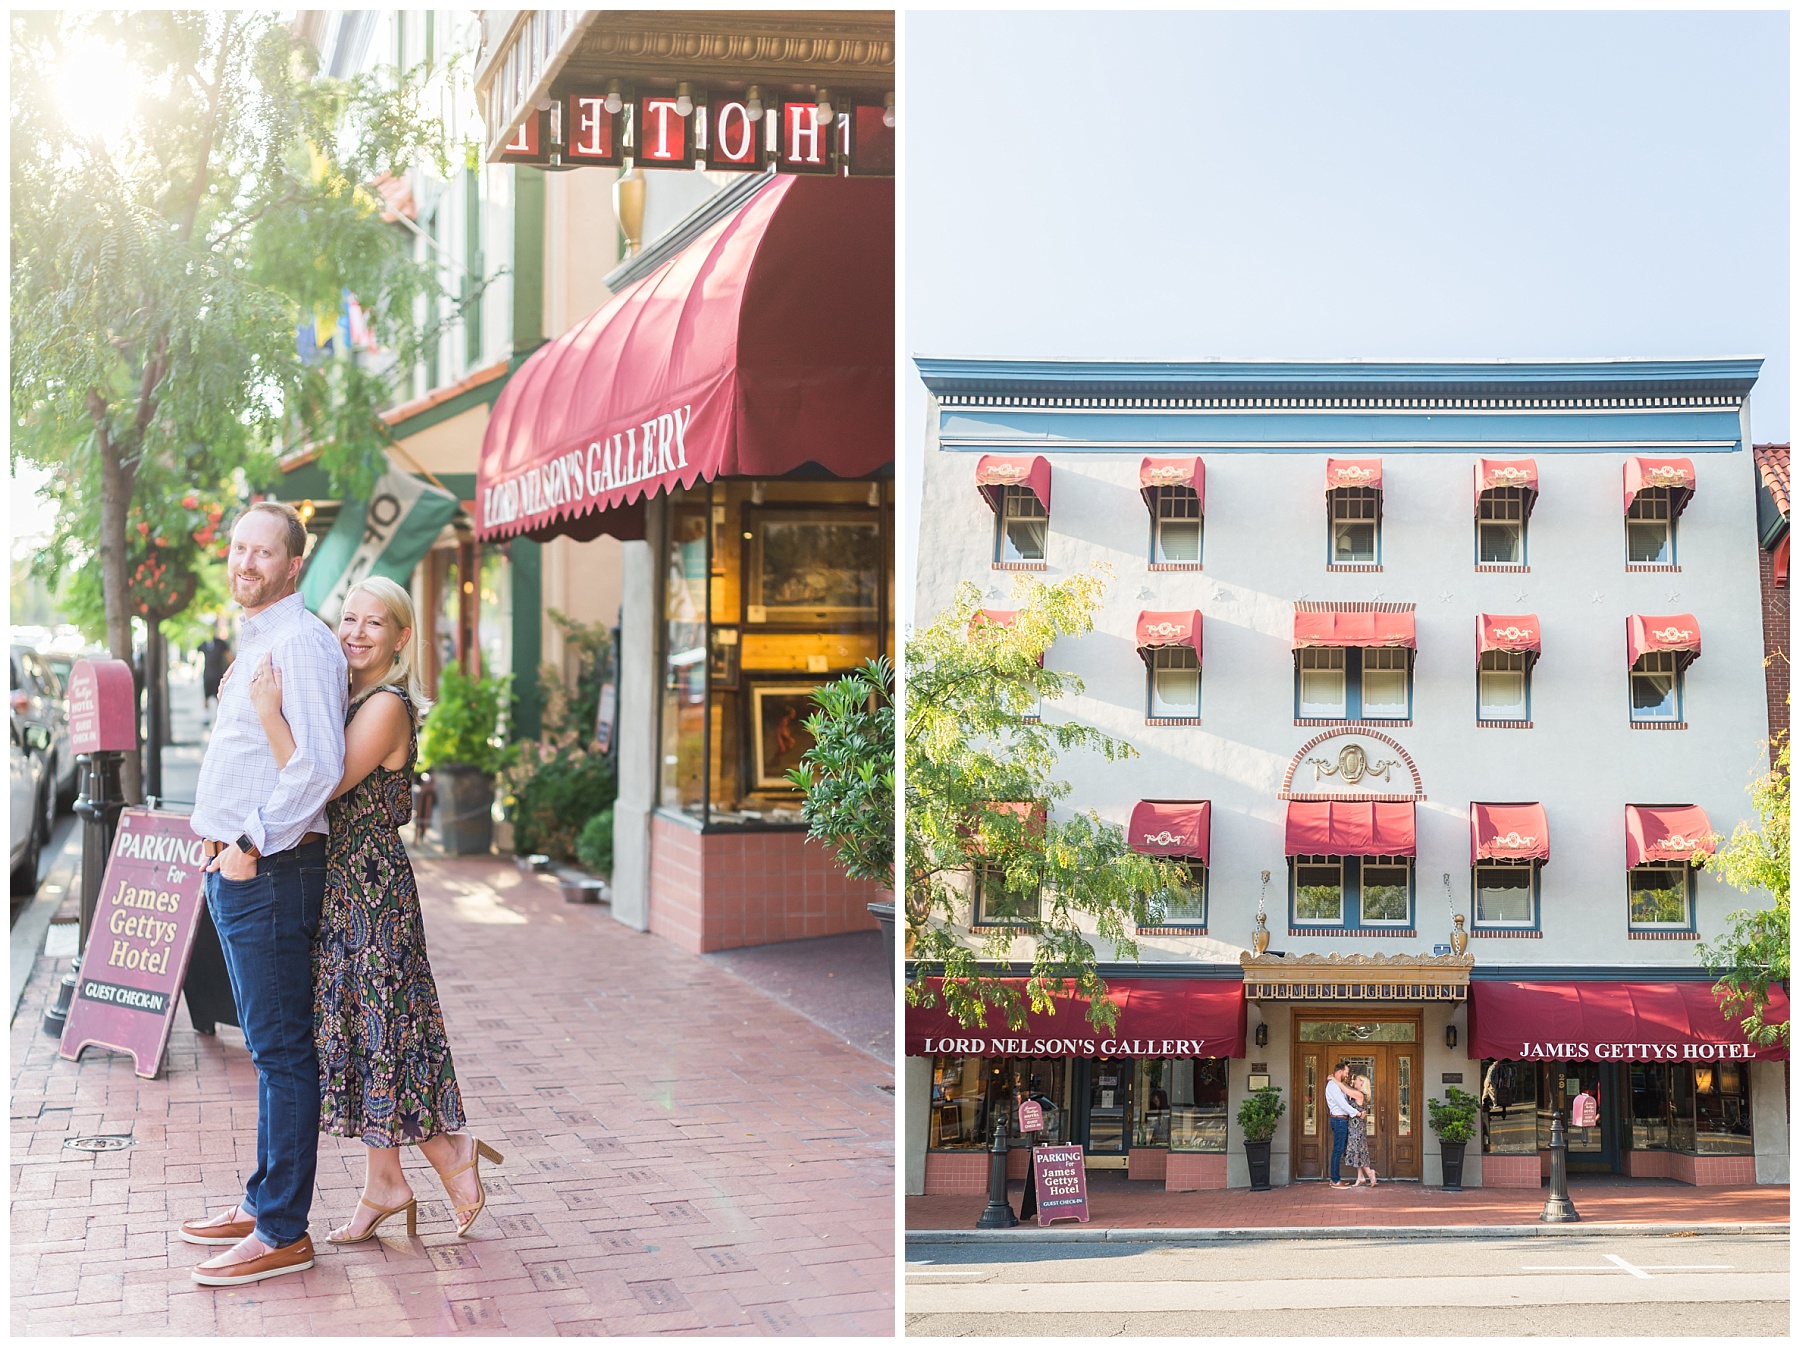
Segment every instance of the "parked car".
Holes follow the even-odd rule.
[[[41,848],[48,839],[52,814],[51,785],[47,770],[47,756],[51,745],[49,736],[43,727],[23,720],[15,713],[10,718],[11,734],[9,765],[11,784],[11,859],[12,893],[16,895],[35,892]]]
[[[29,723],[43,727],[50,740],[47,761],[57,807],[65,807],[73,801],[76,789],[77,766],[70,739],[65,686],[41,655],[30,646],[14,642],[11,646],[11,710]]]

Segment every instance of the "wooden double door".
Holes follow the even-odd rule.
[[[1420,1023],[1418,1012],[1361,1013],[1342,1007],[1320,1012],[1296,1011],[1293,1024],[1291,1108],[1293,1172],[1297,1179],[1328,1178],[1332,1138],[1325,1088],[1338,1061],[1349,1062],[1351,1079],[1367,1075],[1372,1086],[1367,1122],[1371,1162],[1379,1178],[1422,1178],[1422,1136],[1425,1124]]]

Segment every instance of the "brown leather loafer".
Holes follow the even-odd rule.
[[[303,1235],[298,1241],[250,1259],[215,1267],[197,1266],[191,1274],[194,1281],[205,1286],[235,1286],[312,1268],[314,1261],[314,1249],[309,1235]]]
[[[222,1216],[195,1218],[183,1222],[179,1229],[180,1238],[186,1242],[199,1245],[233,1245],[254,1232],[255,1223],[253,1218],[243,1217],[236,1206]]]

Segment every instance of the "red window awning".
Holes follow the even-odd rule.
[[[1411,802],[1357,801],[1343,802],[1290,801],[1287,806],[1286,855],[1415,856],[1416,852],[1415,805]]]
[[[1529,493],[1525,499],[1525,513],[1529,515],[1538,491],[1538,471],[1535,459],[1497,459],[1479,458],[1475,465],[1475,496],[1478,509],[1480,496],[1486,491],[1508,487],[1518,487]]]
[[[1004,486],[1014,485],[1027,487],[1042,505],[1047,513],[1050,509],[1051,466],[1044,456],[1007,456],[982,455],[977,464],[975,482],[993,511],[1000,512]]]
[[[1632,614],[1627,617],[1628,666],[1634,666],[1647,653],[1666,651],[1678,652],[1686,657],[1679,662],[1684,666],[1699,656],[1701,649],[1700,629],[1696,617],[1691,614],[1678,614],[1663,616],[1651,616]]]
[[[983,627],[1011,628],[1016,622],[1018,614],[1016,610],[983,609],[977,609],[970,621],[969,634],[972,639]],[[1041,668],[1044,663],[1044,652],[1040,652],[1037,661]]]
[[[1113,1031],[1098,1030],[1086,1019],[1088,1002],[1071,994],[1056,996],[1051,1014],[1028,1012],[1026,1027],[1013,1031],[997,1011],[987,1010],[984,1027],[965,1027],[952,1018],[943,1001],[929,1009],[906,1006],[905,1051],[908,1056],[948,1055],[1082,1057],[1241,1057],[1245,1055],[1246,1006],[1241,978],[1224,979],[1110,979],[1106,985],[1120,1012]],[[1008,979],[1022,989],[1024,981]]]
[[[1150,658],[1149,652],[1157,648],[1187,646],[1193,648],[1197,660],[1201,659],[1202,649],[1203,621],[1202,614],[1196,610],[1174,611],[1140,611],[1136,627],[1136,642],[1139,653],[1148,663]]]
[[[1204,463],[1198,456],[1179,457],[1144,457],[1140,467],[1140,489],[1148,507],[1154,511],[1154,490],[1160,487],[1186,487],[1196,491],[1204,511],[1205,488]]]
[[[1678,516],[1695,490],[1697,480],[1694,465],[1690,459],[1677,457],[1631,457],[1626,460],[1624,467],[1624,507],[1628,512],[1637,493],[1646,488],[1661,487],[1670,488],[1673,512]]]
[[[1194,857],[1209,864],[1210,838],[1210,801],[1162,801],[1142,800],[1134,808],[1128,829],[1128,842],[1132,849],[1144,855]]]
[[[1415,614],[1410,605],[1401,611],[1368,611],[1339,609],[1329,604],[1302,602],[1296,604],[1293,648],[1340,646],[1417,648]]]
[[[1708,981],[1650,982],[1517,982],[1477,980],[1470,984],[1468,1055],[1473,1059],[1573,1061],[1706,1062],[1725,1060],[1786,1060],[1786,1045],[1757,1046],[1748,1042],[1735,1022],[1720,1009]],[[1767,1021],[1780,1024],[1789,1017],[1788,999],[1779,985],[1771,985]]]
[[[540,348],[512,376],[495,403],[483,441],[477,475],[478,537],[549,536],[592,513],[618,510],[663,491],[724,475],[777,477],[814,462],[840,478],[861,478],[893,461],[893,180],[782,175],[652,274],[623,290],[592,316]],[[590,534],[614,529],[588,520]]]
[[[1535,614],[1501,615],[1483,613],[1478,615],[1478,654],[1484,654],[1490,651],[1524,652],[1534,656],[1541,654],[1541,627]]]
[[[1705,810],[1698,806],[1658,806],[1626,805],[1627,869],[1646,863],[1689,860],[1700,854],[1711,854],[1715,851],[1714,831]]]
[[[1535,860],[1547,862],[1550,856],[1549,835],[1546,811],[1541,803],[1496,804],[1472,802],[1470,806],[1471,848],[1471,864],[1484,860]]]
[[[1382,462],[1381,458],[1361,459],[1344,459],[1328,458],[1325,489],[1327,493],[1336,490],[1352,488],[1370,488],[1379,490],[1382,485]]]

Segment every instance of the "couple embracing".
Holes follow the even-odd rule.
[[[1336,1064],[1326,1086],[1326,1100],[1333,1140],[1329,1169],[1331,1187],[1339,1189],[1376,1185],[1377,1180],[1368,1145],[1367,1117],[1373,1085],[1367,1075],[1350,1076],[1351,1063],[1340,1059]],[[1356,1169],[1357,1177],[1354,1183],[1346,1183],[1341,1176],[1341,1166],[1346,1163]]]
[[[304,557],[305,529],[291,506],[261,501],[249,507],[232,530],[228,569],[232,597],[244,609],[237,675],[226,682],[199,778],[191,824],[208,856],[204,894],[222,944],[238,1015],[258,1075],[257,1164],[235,1206],[182,1224],[181,1238],[193,1244],[231,1246],[194,1269],[193,1280],[208,1286],[236,1286],[312,1267],[313,1248],[308,1229],[320,1131],[360,1138],[366,1144],[367,1178],[358,1208],[326,1238],[345,1245],[369,1239],[384,1218],[404,1213],[409,1234],[416,1230],[416,1202],[401,1170],[399,1146],[416,1144],[441,1177],[464,1235],[486,1204],[478,1162],[502,1157],[469,1136],[426,948],[415,880],[398,830],[411,816],[410,779],[425,702],[412,660],[413,612],[406,590],[388,579],[366,578],[347,597],[337,636],[307,610],[295,588]]]

